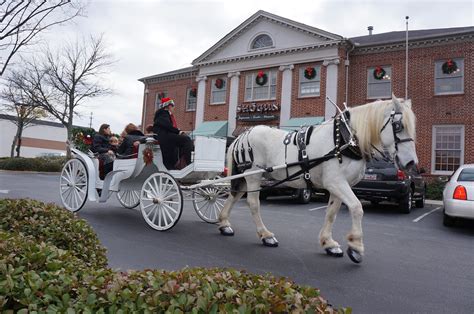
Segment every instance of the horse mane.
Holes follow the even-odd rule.
[[[349,109],[351,115],[350,118],[351,127],[355,130],[356,135],[358,139],[360,149],[363,155],[370,156],[372,151],[372,145],[379,147],[381,143],[380,132],[384,122],[385,114],[393,109],[398,99],[392,99],[390,100],[381,100],[355,107]],[[416,119],[411,107],[411,100],[406,100],[399,103],[403,117],[402,122],[406,131],[411,138],[415,139],[415,123]]]

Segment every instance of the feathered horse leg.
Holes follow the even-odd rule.
[[[328,206],[326,210],[325,222],[320,232],[319,236],[320,244],[325,250],[328,255],[336,257],[343,257],[343,252],[338,242],[335,241],[332,236],[332,230],[336,217],[341,205],[341,200],[332,194],[331,194],[328,202]]]

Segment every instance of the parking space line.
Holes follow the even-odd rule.
[[[8,194],[9,192],[9,190],[0,190],[0,193],[4,194]]]
[[[439,207],[435,208],[432,210],[424,214],[413,220],[414,223],[415,221],[415,223],[419,221],[430,214],[442,208],[440,205]]]
[[[325,205],[320,207],[308,209],[308,211],[313,211],[325,208],[327,208],[327,205]]]

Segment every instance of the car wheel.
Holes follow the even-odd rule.
[[[411,212],[412,206],[412,194],[411,189],[408,194],[404,197],[402,199],[399,204],[399,208],[402,213],[408,214]]]
[[[455,218],[447,215],[446,213],[443,213],[443,225],[447,227],[451,227],[454,226],[455,222]]]
[[[424,208],[425,204],[425,193],[422,194],[422,199],[418,200],[415,201],[415,206],[418,208]]]
[[[311,190],[307,188],[302,188],[304,189],[299,189],[297,195],[297,199],[300,204],[307,204],[310,202],[311,198]]]
[[[266,192],[260,191],[259,198],[261,200],[266,200],[268,196],[268,194]]]

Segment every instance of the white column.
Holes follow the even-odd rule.
[[[236,127],[236,112],[238,104],[239,82],[240,72],[231,72],[227,74],[230,81],[229,103],[228,120],[228,129],[227,133],[229,137],[232,133]]]
[[[205,76],[199,76],[195,79],[198,83],[197,98],[195,122],[195,128],[197,128],[204,120],[204,107],[205,99],[206,83],[207,77]]]
[[[338,66],[340,62],[339,57],[334,59],[324,60],[323,66],[326,66],[326,96],[330,98],[334,103],[337,103],[338,79]],[[325,101],[325,120],[329,120],[334,116],[336,112],[336,108],[333,106],[327,98]]]
[[[291,116],[291,108],[292,86],[292,77],[293,73],[294,65],[283,65],[278,68],[282,73],[282,86],[281,97],[280,120],[280,125],[289,120]]]

